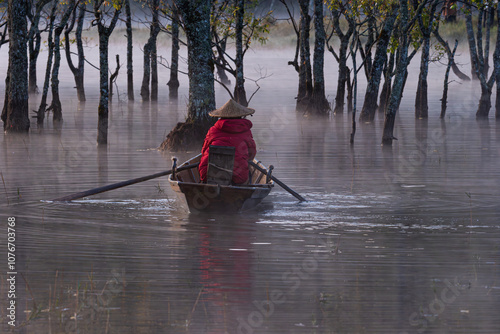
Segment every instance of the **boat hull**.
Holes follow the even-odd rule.
[[[243,212],[254,208],[270,193],[274,185],[272,180],[267,180],[265,175],[259,175],[260,172],[255,171],[252,178],[252,183],[247,185],[223,185],[200,183],[197,168],[192,168],[194,169],[181,172],[177,175],[172,175],[169,179],[170,184],[179,199],[180,203],[192,213],[209,212],[228,213]],[[199,160],[199,155],[181,165],[180,167],[190,164],[195,163]],[[260,166],[264,167],[261,163]]]
[[[247,187],[225,186],[212,185],[177,182],[177,184],[171,184],[172,188],[176,193],[183,206],[193,213],[206,212],[240,212],[252,209],[258,205],[271,191],[271,187]]]

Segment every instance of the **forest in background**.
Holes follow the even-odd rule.
[[[125,29],[127,40],[126,71],[128,100],[140,99],[134,95],[134,70],[141,69],[140,96],[141,101],[156,101],[158,97],[158,71],[159,61],[158,34],[170,35],[171,51],[168,62],[170,77],[168,84],[170,98],[177,99],[179,84],[179,50],[186,47],[189,79],[189,99],[186,121],[176,125],[160,148],[171,150],[181,150],[200,145],[207,130],[214,122],[207,114],[215,108],[214,85],[222,85],[231,97],[246,107],[253,95],[247,96],[245,84],[248,79],[244,74],[245,54],[252,46],[273,47],[268,41],[285,40],[295,44],[295,52],[287,62],[297,73],[296,109],[308,115],[323,116],[347,112],[352,114],[351,144],[354,140],[357,121],[372,123],[377,110],[384,113],[385,120],[382,141],[384,145],[392,145],[394,123],[406,82],[410,62],[420,62],[417,91],[415,97],[415,118],[428,118],[427,81],[429,64],[437,55],[447,66],[443,82],[441,118],[445,117],[450,70],[462,80],[475,80],[482,90],[475,116],[480,120],[489,117],[494,86],[498,98],[500,75],[500,36],[497,32],[500,7],[495,1],[405,0],[370,1],[366,0],[308,0],[288,1],[214,0],[136,1],[129,0],[97,1],[18,1],[10,0],[4,5],[0,25],[0,47],[9,47],[9,64],[5,82],[5,97],[2,114],[5,132],[28,132],[31,125],[30,116],[36,119],[37,127],[43,127],[47,111],[52,111],[54,124],[60,124],[64,116],[59,95],[59,71],[63,56],[74,76],[78,100],[85,101],[84,79],[86,62],[84,35],[95,34],[99,49],[100,95],[98,110],[98,145],[107,145],[109,101],[114,81],[120,72],[120,59],[115,70],[110,68],[109,49],[110,38],[121,26]],[[330,53],[339,64],[335,98],[331,102],[326,99],[324,69],[325,53]],[[143,36],[146,27],[147,40],[142,49],[144,55],[142,64],[134,64],[132,56],[134,33]],[[470,73],[455,63],[454,56],[459,42],[457,36],[470,52]],[[41,102],[35,115],[29,115],[28,102],[30,94],[41,94]],[[46,47],[48,55],[45,65],[37,62],[42,47]],[[367,82],[366,89],[358,91],[358,77],[363,75]],[[45,67],[45,77],[37,79],[37,69],[40,65]],[[495,105],[495,117],[500,120],[500,98]],[[357,106],[358,96],[363,105]]]

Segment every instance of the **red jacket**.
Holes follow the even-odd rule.
[[[236,184],[245,183],[248,179],[249,174],[248,161],[253,159],[256,154],[256,145],[253,139],[251,131],[252,124],[250,120],[238,118],[239,119],[219,119],[209,130],[204,141],[201,160],[198,168],[200,173],[201,181],[206,182],[206,178],[209,150],[209,145],[224,146],[230,146],[235,147],[235,157],[232,181]]]

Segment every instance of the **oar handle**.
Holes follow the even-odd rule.
[[[272,179],[275,182],[295,197],[300,201],[306,201],[306,199],[304,198],[281,181],[271,174],[269,176],[268,172],[257,164],[252,161],[249,161],[249,164]]]
[[[152,179],[168,175],[172,173],[172,170],[168,170],[162,172],[129,180],[116,183],[92,189],[69,195],[51,200],[57,202],[66,201],[70,201],[81,198],[93,195],[112,190],[116,189],[130,185],[142,182]],[[177,172],[188,169],[197,167],[199,163],[195,163],[177,168],[176,171]]]

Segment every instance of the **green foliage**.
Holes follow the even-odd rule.
[[[245,10],[244,15],[243,44],[249,46],[254,40],[261,44],[265,44],[267,40],[271,25],[273,22],[271,16],[272,12],[268,12],[259,17],[251,11],[259,2],[255,0],[248,0]],[[232,1],[222,1],[216,0],[214,2],[211,17],[211,24],[215,32],[222,38],[226,38],[235,39],[235,33],[236,17],[238,9]]]
[[[397,0],[380,0],[376,1],[372,0],[326,0],[325,2],[328,7],[331,11],[340,11],[344,15],[348,15],[353,18],[361,19],[368,15],[375,16],[380,20],[383,20],[385,17],[399,1]]]
[[[443,58],[446,54],[446,48],[442,45],[440,43],[436,43],[434,46],[434,50],[435,52],[431,60],[432,61],[438,61]]]

